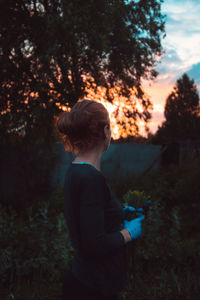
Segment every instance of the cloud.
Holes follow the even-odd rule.
[[[160,81],[164,81],[167,80],[171,83],[173,82],[175,75],[178,72],[176,71],[182,72],[181,65],[182,67],[182,60],[179,56],[176,50],[172,48],[168,48],[166,49],[165,50],[165,54],[162,58],[156,69],[160,74],[160,78],[159,76]]]
[[[165,52],[163,56],[159,58],[159,60],[156,69],[159,73],[158,77],[153,81],[149,83],[144,81],[144,90],[149,95],[154,107],[152,114],[152,119],[149,124],[152,130],[155,131],[158,125],[161,124],[164,119],[164,114],[163,114],[165,102],[167,97],[175,85],[177,80],[186,72],[190,78],[194,79],[195,83],[200,92],[200,16],[200,0],[165,0],[161,7],[163,13],[166,14],[166,38],[162,40],[162,45]]]
[[[200,83],[200,61],[199,63],[192,65],[192,66],[187,72],[188,76],[192,79],[194,79],[196,85],[199,85]]]
[[[176,83],[177,80],[186,72],[195,79],[195,82],[200,85],[199,79],[200,69],[199,71],[200,55],[200,20],[199,16],[200,8],[200,0],[166,0],[162,5],[162,12],[167,15],[166,22],[166,38],[162,41],[163,49],[165,53],[159,60],[156,69],[159,73],[159,76],[153,82],[151,87],[148,87],[148,83],[145,84],[145,89],[152,98],[153,103],[164,103],[167,95]]]
[[[168,49],[175,49],[178,56],[182,61],[182,69],[188,68],[190,66],[200,61],[200,53],[199,49],[200,41],[200,20],[199,16],[200,8],[200,1],[189,0],[166,0],[163,4],[162,11],[167,15],[166,22],[166,38],[163,42],[163,46]]]

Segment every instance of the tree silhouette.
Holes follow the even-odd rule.
[[[148,109],[150,104],[144,95],[141,85],[141,78],[154,78],[157,74],[154,69],[156,58],[162,52],[160,40],[161,35],[164,31],[164,17],[159,10],[162,0],[140,1],[125,1],[117,0],[113,1],[101,0],[92,1],[68,0],[18,0],[14,1],[0,0],[0,61],[1,99],[0,104],[1,118],[0,123],[1,137],[7,130],[20,126],[25,126],[26,135],[33,137],[41,136],[47,138],[52,116],[59,112],[56,102],[70,107],[79,99],[87,94],[86,88],[93,88],[100,86],[107,88],[107,99],[112,101],[113,97],[108,91],[120,85],[120,92],[126,97],[130,97],[130,89],[134,88],[136,96],[140,99],[144,110],[144,118],[149,118]],[[140,115],[136,111],[131,112],[135,120]]]
[[[195,138],[200,138],[200,107],[198,91],[193,79],[190,79],[185,72],[177,81],[172,92],[168,96],[166,100],[164,114],[166,119],[158,129],[154,141],[174,140],[181,139],[181,140]]]

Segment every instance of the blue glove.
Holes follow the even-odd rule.
[[[136,239],[140,236],[142,235],[142,222],[145,218],[145,216],[141,213],[137,213],[135,214],[140,216],[130,221],[124,220],[123,226],[123,230],[124,229],[128,230],[131,236],[131,240],[135,240]]]
[[[127,215],[128,210],[129,211],[134,212],[136,209],[135,208],[131,206],[126,206],[128,207],[123,208],[123,219],[126,219]]]

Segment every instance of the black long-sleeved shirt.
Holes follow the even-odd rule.
[[[126,282],[126,255],[124,238],[120,231],[123,227],[123,211],[122,207],[107,183],[103,173],[99,171],[93,166],[89,164],[82,164],[70,163],[65,175],[64,190],[64,212],[69,230],[70,239],[72,247],[76,250],[72,263],[72,271],[75,277],[77,278],[88,286],[99,289],[103,295],[109,295],[120,292],[125,288]]]

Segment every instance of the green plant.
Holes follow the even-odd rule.
[[[57,188],[49,201],[44,201],[39,203],[37,208],[30,207],[26,209],[23,215],[17,214],[15,210],[1,206],[0,213],[0,242],[1,246],[0,257],[0,261],[1,291],[14,295],[14,299],[28,299],[27,297],[31,295],[31,299],[44,299],[44,286],[48,284],[58,295],[61,291],[61,287],[62,279],[68,268],[74,253],[73,249],[70,245],[68,230],[61,206],[56,207],[56,204],[61,202],[61,189]],[[55,299],[55,294],[52,292],[52,298],[48,297],[47,299]],[[41,287],[39,289],[34,287],[36,283]]]
[[[167,170],[153,174],[135,178],[129,178],[126,182],[124,180],[113,182],[112,187],[116,194],[119,198],[122,205],[131,205],[137,208],[142,206],[144,200],[148,198],[152,200],[147,216],[143,222],[143,236],[127,246],[126,249],[127,274],[128,280],[127,290],[122,295],[123,299],[135,299],[142,300],[146,299],[150,300],[159,299],[197,299],[200,291],[199,271],[200,251],[199,242],[200,236],[198,228],[199,200],[200,191],[199,190],[200,162],[199,158],[178,167],[171,165]],[[128,190],[121,196],[121,190]]]

